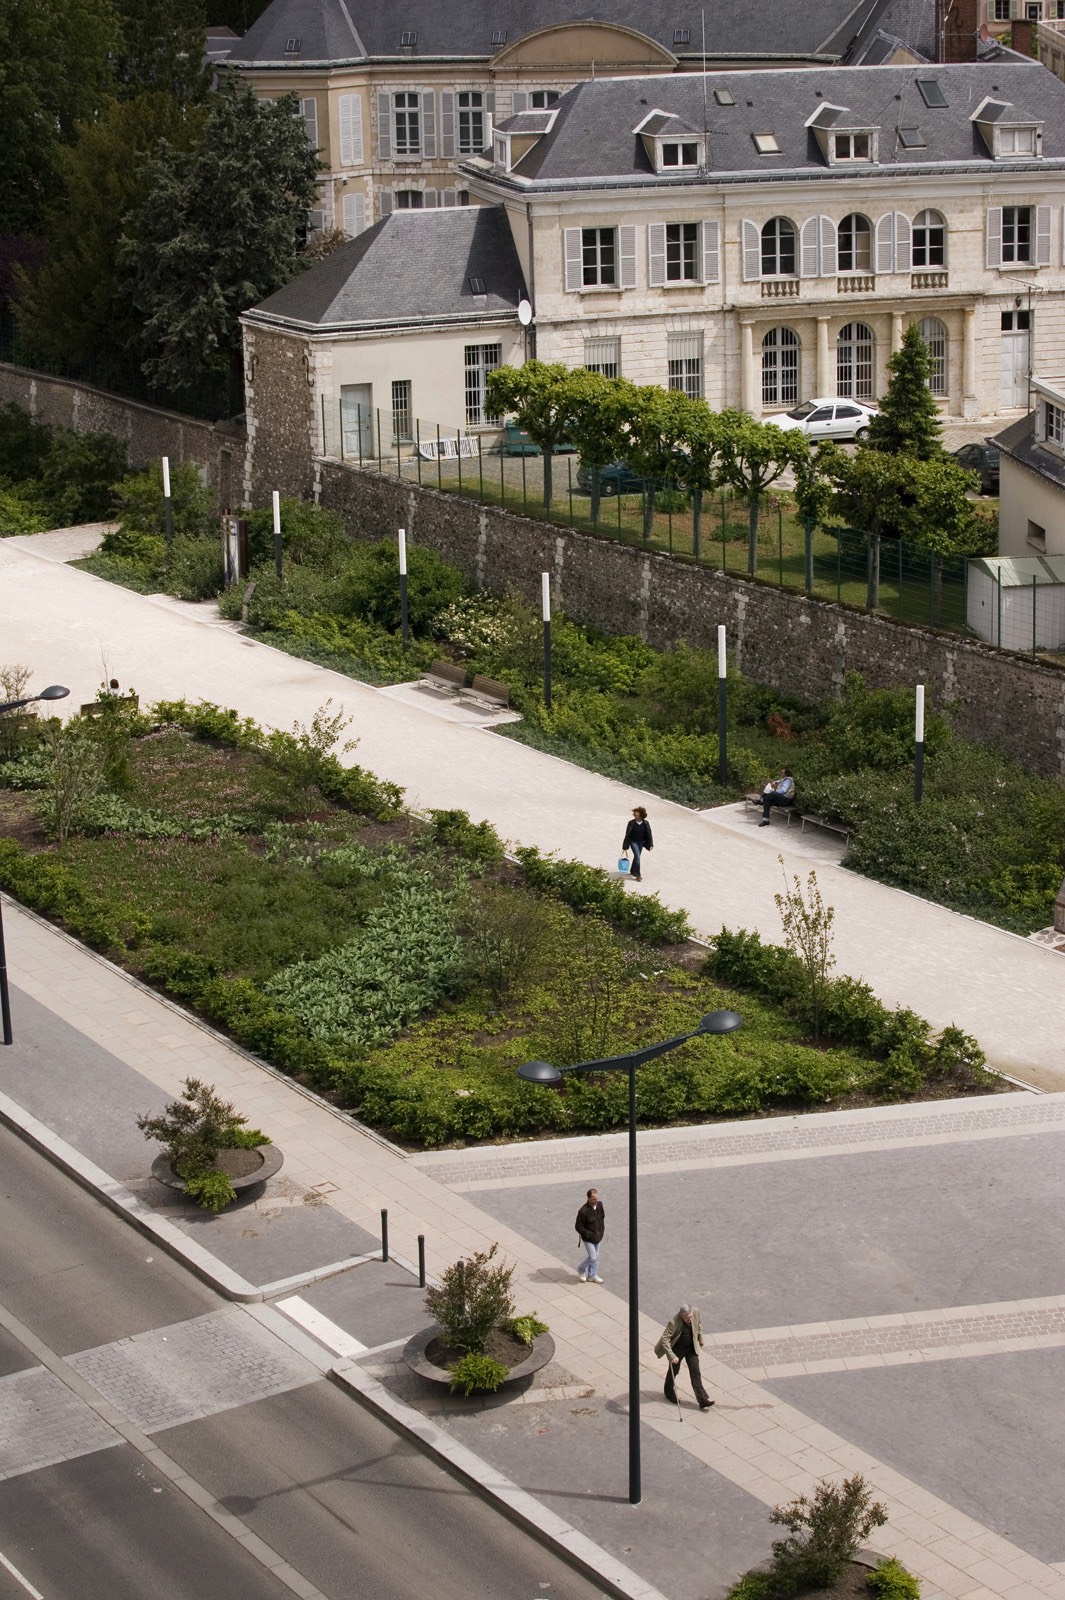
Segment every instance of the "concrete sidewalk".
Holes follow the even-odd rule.
[[[782,870],[803,875],[816,864],[824,899],[835,908],[838,969],[867,980],[884,1001],[908,1005],[939,1027],[955,1022],[978,1038],[991,1064],[1048,1090],[1065,1088],[1065,981],[1057,952],[841,869],[827,858],[825,846],[781,824],[760,831],[756,814],[731,805],[718,813],[694,813],[488,732],[435,714],[431,696],[422,707],[269,648],[206,616],[202,608],[137,595],[65,566],[27,539],[0,541],[0,600],[4,660],[30,666],[34,683],[67,682],[73,693],[61,710],[91,698],[107,670],[140,693],[142,704],[161,698],[211,699],[276,728],[308,723],[327,697],[345,706],[360,745],[352,758],[404,786],[413,807],[457,807],[492,821],[505,838],[609,868],[616,860],[625,822],[635,802],[648,801],[657,843],[645,876],[646,887],[672,906],[684,907],[701,933],[745,926],[778,941],[781,926],[773,897],[782,887]]]

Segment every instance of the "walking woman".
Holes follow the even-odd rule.
[[[642,806],[636,806],[633,811],[632,819],[627,823],[622,848],[623,852],[632,851],[633,861],[629,876],[633,881],[642,881],[641,868],[641,858],[643,851],[653,849],[653,841],[651,828],[647,818],[647,810]]]

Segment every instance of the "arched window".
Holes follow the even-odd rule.
[[[914,218],[912,233],[912,268],[940,268],[946,266],[946,226],[943,216],[935,210],[924,210]]]
[[[838,272],[868,272],[872,270],[872,229],[869,220],[860,214],[850,214],[841,221],[838,228]]]
[[[795,405],[799,397],[800,381],[800,340],[792,328],[781,326],[769,330],[762,340],[762,406],[786,407]]]
[[[873,400],[875,396],[875,339],[872,330],[862,322],[850,322],[841,329],[837,339],[837,395],[860,400]]]
[[[794,224],[786,217],[776,217],[765,223],[761,230],[761,276],[794,276],[796,272],[797,250],[797,238]]]
[[[928,382],[931,393],[938,397],[946,397],[948,393],[948,334],[946,326],[940,319],[930,317],[922,320],[918,325],[918,331],[928,350],[931,364]]]

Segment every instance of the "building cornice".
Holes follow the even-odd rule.
[[[251,328],[292,334],[297,333],[311,340],[331,341],[341,334],[357,337],[414,330],[421,334],[460,328],[520,325],[516,309],[512,311],[460,313],[428,319],[416,315],[391,319],[363,320],[352,319],[325,323],[313,323],[254,310],[243,313],[240,318],[242,324]]]
[[[568,193],[657,192],[665,196],[681,190],[706,190],[828,182],[848,183],[864,188],[875,182],[954,177],[974,177],[984,181],[1001,180],[1023,174],[1065,173],[1065,156],[1029,162],[1010,162],[1007,169],[988,160],[931,164],[882,164],[875,167],[823,169],[808,168],[730,173],[710,171],[686,176],[662,177],[652,173],[577,179],[524,179],[517,173],[502,175],[471,163],[460,163],[458,171],[478,185],[478,194],[500,190],[528,201],[539,197],[554,198]]]

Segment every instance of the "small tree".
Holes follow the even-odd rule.
[[[757,570],[757,543],[760,506],[766,491],[788,467],[795,467],[808,453],[808,445],[804,435],[795,430],[784,430],[770,424],[761,424],[739,410],[726,410],[720,414],[721,440],[721,476],[747,501],[749,512],[748,573],[753,576]]]
[[[490,415],[513,414],[518,425],[541,450],[543,461],[543,505],[550,510],[553,498],[553,457],[559,446],[567,443],[568,414],[567,397],[571,369],[561,364],[548,364],[532,359],[519,368],[503,366],[489,373],[486,380],[486,413]]]
[[[691,492],[693,556],[698,560],[701,554],[701,530],[703,497],[720,487],[726,480],[723,450],[723,431],[718,414],[711,412],[704,402],[691,402],[687,418],[687,430],[673,469]]]
[[[943,454],[938,408],[929,386],[933,363],[927,346],[921,337],[916,324],[911,324],[905,331],[900,349],[888,362],[890,378],[887,390],[879,402],[878,413],[871,420],[862,448],[895,455],[903,455],[922,460],[931,460]]]
[[[873,1528],[885,1525],[887,1518],[886,1506],[873,1500],[864,1478],[859,1473],[837,1485],[826,1480],[819,1483],[812,1498],[802,1495],[787,1506],[774,1508],[770,1520],[789,1529],[787,1537],[773,1543],[773,1566],[769,1575],[772,1595],[784,1597],[830,1587],[841,1579],[843,1572]]]
[[[88,805],[103,784],[103,752],[100,744],[83,722],[76,720],[64,724],[55,717],[45,722],[44,731],[46,760],[44,789],[44,822],[57,842],[63,844],[82,822]]]
[[[643,538],[649,542],[654,524],[656,495],[659,485],[678,476],[678,468],[693,422],[696,404],[680,391],[666,390],[652,384],[629,389],[623,399],[621,416],[622,454],[629,467],[644,480]]]
[[[515,1268],[501,1263],[493,1265],[499,1246],[494,1243],[488,1252],[478,1252],[453,1264],[443,1272],[440,1288],[428,1288],[425,1299],[426,1307],[440,1325],[445,1344],[454,1349],[475,1354],[484,1354],[489,1334],[513,1316],[515,1308],[510,1286]]]
[[[820,1022],[832,967],[836,964],[832,949],[834,908],[825,906],[817,884],[816,873],[810,870],[805,891],[797,874],[789,881],[785,872],[785,893],[774,895],[775,903],[780,914],[787,948],[802,962],[810,1021],[815,1041],[820,1038]],[[783,857],[778,858],[783,870]]]
[[[842,453],[834,443],[827,441],[816,444],[805,456],[798,456],[794,465],[795,482],[793,494],[797,510],[804,526],[804,561],[806,590],[811,591],[813,584],[813,533],[828,512],[836,488],[834,478]]]
[[[137,1118],[137,1125],[147,1139],[156,1139],[161,1145],[163,1154],[175,1173],[185,1180],[185,1193],[207,1209],[217,1211],[237,1197],[227,1175],[213,1167],[221,1150],[237,1148],[254,1148],[271,1142],[261,1130],[249,1128],[245,1117],[238,1113],[233,1105],[220,1099],[213,1087],[193,1077],[183,1081],[183,1097],[170,1103],[160,1116],[143,1115]]]
[[[573,371],[567,381],[567,410],[566,437],[579,453],[579,458],[591,471],[591,514],[593,525],[598,523],[600,507],[600,470],[617,457],[621,447],[621,427],[625,398],[632,387],[622,380],[606,378],[599,374],[586,371]]]

